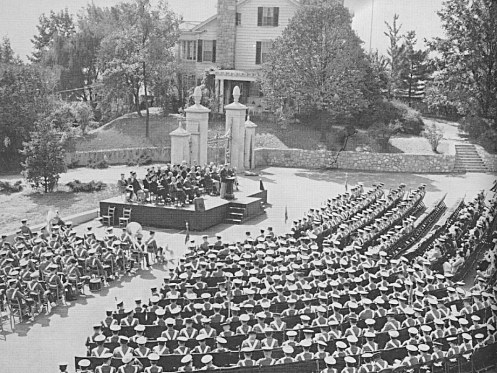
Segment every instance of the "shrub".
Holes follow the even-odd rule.
[[[147,153],[141,153],[138,157],[128,161],[127,164],[129,166],[141,166],[148,165],[153,163],[152,157]]]
[[[423,130],[424,124],[421,114],[418,111],[399,101],[393,100],[392,104],[401,114],[400,122],[402,126],[401,132],[407,134],[419,136]]]
[[[437,126],[434,124],[432,125],[427,127],[423,133],[423,136],[427,139],[431,146],[433,152],[438,153],[437,149],[440,142],[443,138],[443,133],[441,129]]]
[[[7,181],[0,181],[0,193],[10,194],[13,193],[21,192],[23,189],[22,181],[18,180],[13,184]]]
[[[495,154],[497,154],[497,131],[492,129],[488,129],[480,135],[477,140],[477,141],[484,149],[490,153]]]
[[[90,159],[87,166],[90,168],[95,169],[104,169],[109,167],[109,166],[106,159],[104,158],[105,159],[93,160],[95,159]]]
[[[78,180],[73,181],[66,184],[71,190],[72,192],[77,193],[83,192],[85,193],[89,193],[101,191],[107,187],[107,185],[101,181],[96,181],[98,182],[93,181],[93,180],[87,183],[83,183]]]

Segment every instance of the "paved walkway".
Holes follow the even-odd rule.
[[[425,202],[428,206],[447,192],[447,205],[451,206],[457,199],[465,195],[468,199],[473,197],[483,188],[488,190],[496,176],[489,174],[441,175],[399,174],[385,173],[348,173],[341,171],[313,171],[297,169],[267,168],[262,173],[261,177],[268,192],[271,205],[267,210],[267,214],[239,226],[220,225],[205,232],[193,232],[191,238],[200,241],[200,235],[205,233],[212,237],[219,231],[226,240],[235,240],[244,236],[244,231],[251,231],[254,236],[262,229],[272,226],[276,234],[287,232],[293,220],[301,217],[309,208],[319,206],[326,199],[343,192],[346,178],[349,186],[363,181],[366,188],[379,181],[384,182],[386,190],[405,182],[408,188],[415,188],[424,182],[428,187]],[[114,309],[116,297],[122,299],[130,305],[136,297],[147,299],[150,293],[150,288],[159,285],[167,273],[167,267],[154,266],[152,270],[139,272],[136,277],[126,278],[97,294],[91,294],[86,298],[82,298],[66,307],[59,306],[49,315],[37,318],[35,322],[20,325],[12,332],[8,323],[4,323],[5,332],[0,334],[5,340],[0,339],[0,371],[12,373],[41,372],[55,372],[59,361],[69,361],[71,373],[74,368],[74,356],[85,354],[84,342],[91,331],[92,324],[103,319],[106,309]],[[158,233],[159,245],[167,244],[177,258],[184,253],[184,233],[176,230],[163,230]],[[113,167],[105,170],[85,170],[86,178],[114,182],[122,171],[128,172],[129,168],[123,167]],[[251,178],[241,177],[241,186],[251,189],[257,186],[258,177]],[[63,178],[74,179],[78,170],[71,170]],[[285,207],[288,208],[289,221],[285,225],[284,216]],[[81,226],[76,228],[81,232],[85,227]],[[103,236],[103,230],[99,229],[98,234]]]
[[[455,144],[465,143],[469,143],[465,138],[460,135],[458,123],[436,118],[423,118],[426,127],[435,124],[443,133],[444,137],[441,141],[437,149],[442,154],[455,155]],[[411,136],[409,137],[394,137],[390,140],[391,144],[403,151],[404,153],[419,154],[434,154],[427,139],[421,136]]]

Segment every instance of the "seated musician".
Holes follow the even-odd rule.
[[[64,285],[61,278],[56,272],[58,268],[57,264],[52,263],[48,267],[50,274],[46,278],[47,285],[50,292],[51,293],[47,294],[53,308],[56,304],[56,301],[58,301],[57,296],[64,295]]]
[[[7,283],[9,287],[6,292],[6,299],[15,307],[19,306],[23,309],[27,309],[30,314],[32,301],[21,292],[18,287],[18,283],[16,279],[9,279]]]
[[[96,249],[92,249],[88,251],[89,257],[85,260],[85,265],[87,269],[91,275],[100,276],[104,275],[104,269],[102,264],[100,260],[97,256],[97,254]]]
[[[182,181],[174,177],[171,179],[170,188],[171,192],[176,201],[180,201],[183,207],[185,204],[186,198],[186,194],[184,190],[182,185]]]

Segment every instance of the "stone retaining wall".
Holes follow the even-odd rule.
[[[482,148],[478,146],[476,147],[477,151],[489,172],[497,172],[497,154],[491,154],[487,152]]]
[[[149,148],[137,148],[113,149],[98,151],[79,151],[72,153],[68,153],[66,156],[66,164],[79,167],[86,166],[100,162],[105,159],[109,165],[126,164],[137,164],[140,158],[150,157],[153,162],[170,162],[171,158],[171,151],[170,147],[158,148],[160,147],[151,147]]]
[[[334,161],[338,153],[329,151],[315,151],[296,149],[277,149],[261,148],[255,150],[256,167],[272,166],[302,168],[334,168],[367,171],[396,172],[427,173],[446,173],[453,172],[455,161],[455,155],[425,155],[397,153],[396,154],[384,153],[374,153],[345,151],[340,153],[336,163]]]

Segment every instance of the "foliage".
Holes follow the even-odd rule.
[[[400,133],[402,129],[402,125],[400,121],[396,120],[396,121],[387,123],[383,122],[377,122],[369,128],[369,132],[375,140],[380,150],[384,152],[387,152],[389,148],[389,142],[390,138],[396,134]]]
[[[431,124],[433,125],[429,126],[424,130],[423,135],[428,141],[433,151],[433,152],[438,153],[437,149],[440,142],[443,138],[443,131],[435,124]]]
[[[149,0],[135,0],[121,3],[111,9],[111,17],[107,20],[112,26],[111,30],[102,40],[98,55],[99,67],[102,72],[102,89],[106,94],[106,98],[124,98],[123,93],[128,96],[128,102],[132,102],[137,112],[141,117],[140,104],[140,89],[143,88],[143,96],[148,97],[148,85],[154,83],[154,77],[161,76],[168,66],[173,66],[175,62],[173,50],[179,34],[179,26],[180,18],[167,7],[167,3],[161,1],[157,7],[153,8]],[[146,120],[146,138],[149,134],[149,123],[148,100],[145,98]]]
[[[22,181],[20,180],[17,181],[13,184],[7,181],[1,181],[0,179],[0,193],[10,194],[13,193],[21,192],[23,189]]]
[[[105,157],[102,159],[90,159],[87,165],[87,167],[94,169],[104,169],[109,167],[109,165]]]
[[[94,118],[94,115],[91,107],[88,103],[79,101],[80,102],[75,102],[71,103],[71,112],[76,122],[79,126],[83,134],[85,133],[86,129]]]
[[[41,62],[45,54],[50,48],[56,37],[67,38],[75,33],[75,28],[72,15],[70,15],[67,8],[56,13],[52,10],[49,15],[42,14],[39,18],[39,24],[37,25],[38,35],[35,35],[31,41],[33,45],[34,51],[29,58],[33,63]]]
[[[400,114],[399,120],[402,126],[401,132],[405,134],[414,135],[418,136],[422,131],[424,127],[424,123],[421,115],[418,111],[412,108],[400,101],[394,100],[390,103],[397,109]]]
[[[399,14],[394,14],[392,25],[385,21],[385,24],[388,30],[383,34],[388,37],[390,43],[388,49],[387,47],[388,64],[390,68],[389,90],[389,96],[393,98],[395,90],[399,87],[400,78],[401,64],[405,46],[401,42],[403,38],[401,32],[402,24],[398,25]]]
[[[31,132],[38,115],[43,113],[47,110],[48,102],[47,98],[50,87],[47,84],[48,77],[42,69],[36,66],[30,66],[14,64],[5,64],[0,66],[0,116],[1,120],[0,131],[0,162],[6,165],[18,162],[19,158],[19,151],[22,147],[24,141],[29,141]]]
[[[395,13],[392,24],[385,22],[388,31],[383,34],[388,37],[390,44],[387,50],[387,62],[389,69],[388,89],[389,97],[403,98],[408,101],[410,106],[412,100],[423,98],[424,94],[425,83],[429,78],[430,72],[428,60],[428,50],[414,49],[417,42],[415,31],[408,31],[404,34],[401,33],[402,25],[398,25],[399,15]]]
[[[26,157],[25,161],[22,165],[24,169],[23,174],[30,184],[35,188],[43,188],[45,193],[53,191],[58,182],[60,173],[65,172],[66,168],[64,161],[65,152],[62,134],[54,128],[47,119],[41,119],[36,124],[35,131],[31,133],[31,140],[24,143],[24,148],[22,152]]]
[[[430,101],[435,101],[437,94],[443,95],[443,99],[439,100],[456,108],[461,115],[479,116],[490,121],[491,128],[497,131],[497,65],[494,61],[497,61],[497,2],[493,0],[454,0],[444,2],[442,10],[438,14],[441,19],[445,37],[438,37],[429,42],[430,48],[436,52],[435,64],[440,71],[437,88],[434,93],[434,97],[430,97]],[[471,136],[476,137],[469,127],[468,132]]]
[[[379,87],[367,87],[367,80],[371,71],[368,61],[361,47],[361,41],[352,29],[350,12],[341,5],[335,3],[318,7],[305,5],[300,7],[281,36],[274,41],[263,70],[262,88],[267,102],[275,109],[282,106],[297,110],[318,113],[322,133],[324,134],[330,125],[342,117],[350,117],[353,112],[366,108],[370,103],[368,99],[370,94],[379,95]]]
[[[403,52],[399,69],[399,85],[396,94],[397,97],[401,97],[409,102],[410,106],[413,99],[422,99],[424,95],[425,82],[429,79],[430,71],[428,61],[428,50],[414,49],[417,42],[415,31],[409,31],[404,37]]]
[[[152,157],[147,153],[145,152],[141,152],[138,157],[134,159],[128,161],[127,164],[129,166],[139,166],[148,165],[153,163]]]
[[[20,64],[22,63],[18,56],[15,56],[14,52],[11,46],[9,38],[4,36],[0,44],[0,64]]]
[[[488,152],[493,153],[497,153],[497,130],[493,129],[491,120],[482,118],[478,116],[474,115],[468,115],[461,120],[459,128],[463,131],[468,133],[470,139],[478,143],[485,148]]]
[[[78,180],[74,180],[66,184],[70,189],[73,193],[81,193],[79,192],[89,193],[96,192],[104,190],[107,186],[107,184],[106,184],[101,181],[95,181],[93,180],[89,182],[82,182]]]

